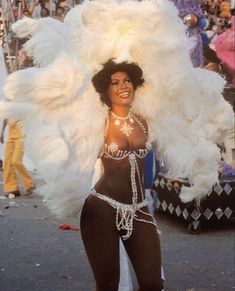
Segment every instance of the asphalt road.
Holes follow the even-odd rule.
[[[90,291],[95,290],[93,277],[83,247],[79,231],[59,230],[58,225],[65,223],[79,227],[77,219],[59,220],[49,214],[38,195],[34,194],[27,197],[21,197],[14,199],[11,204],[9,199],[0,199],[0,227],[1,231],[0,244],[0,291]],[[233,219],[222,222],[212,222],[202,226],[202,231],[196,235],[189,234],[186,223],[174,217],[157,213],[157,220],[162,233],[161,237],[163,264],[166,278],[165,291],[229,291],[235,290],[235,220]]]

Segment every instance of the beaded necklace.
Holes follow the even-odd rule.
[[[112,111],[111,110],[111,115],[114,121],[114,123],[118,128],[121,125],[120,131],[125,135],[128,137],[132,134],[134,129],[134,128],[130,125],[134,123],[134,120],[132,116],[131,109],[126,117],[121,117],[117,115]],[[127,122],[128,121],[130,122]]]

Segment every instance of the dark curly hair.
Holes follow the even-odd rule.
[[[144,83],[143,74],[143,72],[141,68],[135,63],[130,63],[124,62],[116,64],[113,60],[114,59],[110,59],[109,61],[105,63],[102,70],[97,73],[93,76],[92,81],[93,85],[98,93],[99,93],[101,101],[105,103],[106,105],[110,107],[111,103],[107,92],[110,84],[111,82],[111,75],[112,75],[117,72],[124,72],[127,74],[131,81],[133,85],[134,90],[135,90]]]

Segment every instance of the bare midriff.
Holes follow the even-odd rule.
[[[96,184],[95,187],[96,191],[108,196],[120,202],[128,204],[132,204],[132,196],[133,196],[130,176],[130,172],[131,168],[127,156],[125,159],[118,161],[109,159],[105,157],[102,157],[104,171],[102,176]],[[144,159],[137,158],[138,167],[140,172],[141,178],[143,175],[144,163]],[[137,185],[138,193],[138,202],[141,202],[142,200],[140,193],[141,193],[140,189],[140,185]],[[141,180],[141,186],[143,189],[143,180]]]

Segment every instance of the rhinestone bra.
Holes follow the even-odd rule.
[[[103,155],[104,157],[113,159],[118,160],[124,159],[132,153],[137,157],[140,158],[145,158],[145,157],[150,150],[152,149],[152,145],[149,139],[146,143],[146,148],[134,150],[120,150],[118,149],[118,145],[114,143],[104,145],[104,150]]]
[[[130,154],[134,154],[136,157],[141,158],[145,158],[145,157],[147,154],[152,148],[152,144],[150,140],[148,139],[145,145],[145,148],[143,148],[132,150],[123,150],[119,149],[118,144],[114,143],[109,144],[105,143],[104,146],[101,156],[112,159],[116,160],[120,160],[124,159],[130,155]],[[132,115],[134,119],[139,125],[143,130],[146,135],[147,135],[147,130],[141,121],[133,114]],[[109,124],[107,120],[107,124],[105,132],[105,137],[106,137],[108,129]]]

